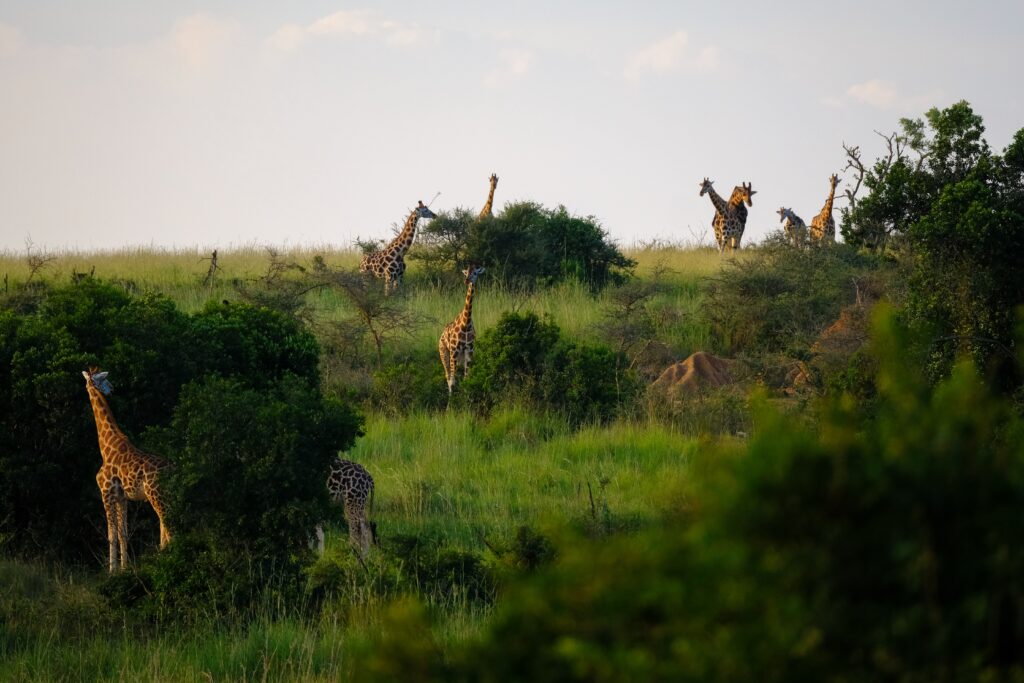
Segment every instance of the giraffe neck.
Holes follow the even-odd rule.
[[[418,211],[414,209],[408,218],[402,231],[388,246],[386,250],[389,253],[396,253],[402,256],[412,243],[415,236],[416,227],[419,219]]]
[[[729,209],[734,209],[743,203],[743,195],[739,188],[735,188],[732,194],[728,203]]]
[[[828,197],[822,210],[820,215],[826,218],[830,217],[832,213],[834,199],[835,189],[835,184],[831,188],[830,193]]]
[[[707,192],[716,210],[724,215],[728,210],[728,205],[722,197],[711,187]]]
[[[467,293],[464,307],[459,319],[462,326],[465,326],[471,320],[472,312],[472,301],[475,289],[475,282],[470,282],[467,289]]]
[[[127,439],[118,426],[106,398],[96,389],[90,385],[88,391],[95,419],[102,458],[106,461],[105,445],[115,438]]]
[[[486,201],[480,213],[480,218],[488,217],[492,215],[493,200],[496,187],[496,182],[491,182],[489,193]]]

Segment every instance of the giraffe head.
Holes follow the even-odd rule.
[[[753,191],[751,183],[741,183],[741,186],[735,188],[734,192],[738,191],[742,199],[747,205],[748,207],[752,207],[752,196],[757,191]]]
[[[436,218],[436,214],[435,214],[420,200],[416,209],[415,210],[416,215],[420,218]]]
[[[470,266],[462,272],[465,276],[465,284],[474,284],[481,273],[485,272],[485,268],[483,267]]]
[[[113,388],[107,379],[108,373],[105,371],[101,372],[97,366],[90,366],[88,370],[81,372],[86,380],[87,387],[92,386],[105,395],[109,395]]]
[[[784,221],[787,218],[792,216],[792,210],[789,208],[781,207],[777,212],[780,216],[780,223]]]
[[[836,174],[832,174],[829,179],[832,190],[834,191],[838,184],[840,179]]]
[[[712,181],[705,177],[701,184],[701,188],[699,196],[703,196],[704,194],[713,190],[713,181]]]
[[[498,177],[496,174],[492,173],[490,177],[490,183],[492,188],[496,187],[498,183]]]

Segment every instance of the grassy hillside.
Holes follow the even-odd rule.
[[[487,418],[458,410],[387,415],[368,410],[365,434],[348,456],[368,466],[377,481],[374,514],[385,549],[404,538],[418,538],[501,565],[500,551],[522,526],[556,535],[567,529],[596,536],[641,528],[675,505],[698,443],[668,425],[644,421],[625,421],[573,430],[561,416],[506,406]],[[0,680],[204,680],[213,679],[328,680],[349,672],[349,656],[377,633],[387,596],[372,587],[349,586],[337,605],[324,609],[315,624],[301,616],[301,607],[268,603],[257,621],[225,629],[209,626],[188,630],[142,624],[110,605],[98,591],[103,574],[5,561],[1,567],[0,612],[6,623],[0,643]],[[220,272],[213,287],[201,284],[209,263],[201,252],[145,249],[111,252],[58,254],[33,277],[49,283],[69,282],[74,273],[90,273],[139,293],[164,293],[185,311],[198,311],[208,300],[237,299],[239,286],[265,274],[270,258],[264,249],[248,248],[219,253]],[[669,335],[681,354],[704,348],[708,332],[694,319],[702,301],[704,283],[722,267],[722,257],[710,250],[661,249],[629,252],[641,283],[658,274],[663,286],[651,305],[678,313]],[[477,330],[486,330],[507,310],[530,310],[550,316],[570,339],[597,340],[596,326],[610,310],[610,291],[597,295],[575,282],[524,294],[483,280],[473,309]],[[475,635],[492,607],[429,584],[408,583],[402,561],[388,559],[370,567],[378,581],[403,585],[401,591],[439,610],[434,636],[441,644]],[[461,308],[464,291],[427,285],[411,260],[402,300],[423,319],[410,336],[399,341],[395,352],[434,359],[438,332]],[[308,295],[314,326],[349,315],[348,303],[331,290]],[[279,253],[284,260],[307,266],[318,253],[333,267],[356,267],[359,255],[351,251],[304,249]],[[353,561],[338,510],[338,524],[328,528],[326,559],[351,571]],[[30,268],[22,254],[0,254],[0,273],[12,288],[29,279]]]

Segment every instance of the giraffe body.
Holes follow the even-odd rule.
[[[393,293],[401,283],[406,267],[404,260],[404,255],[413,242],[417,224],[420,218],[433,218],[437,216],[419,200],[417,207],[410,213],[400,234],[381,250],[367,255],[362,258],[359,268],[360,272],[369,273],[376,277],[385,281],[385,293]]]
[[[462,365],[464,378],[468,373],[474,351],[475,339],[475,331],[472,320],[472,303],[477,277],[486,270],[481,267],[470,267],[463,272],[466,277],[467,293],[463,310],[458,317],[446,326],[439,340],[439,352],[445,373],[450,396],[456,381],[458,366]]]
[[[823,244],[835,242],[835,222],[832,215],[835,190],[839,181],[838,175],[834,174],[829,178],[830,186],[830,191],[823,208],[821,212],[813,218],[810,228],[810,235],[812,243]]]
[[[345,518],[348,525],[350,542],[363,559],[367,555],[371,542],[375,542],[375,534],[374,525],[367,520],[367,507],[372,508],[374,485],[373,478],[362,465],[342,458],[334,458],[327,481],[327,486],[332,502],[342,504]],[[319,551],[323,552],[324,540],[322,527],[317,527]]]
[[[128,564],[127,526],[127,500],[148,501],[156,513],[160,523],[160,548],[164,548],[172,537],[165,522],[166,509],[159,487],[160,473],[168,467],[167,461],[157,456],[143,452],[131,444],[117,425],[106,398],[111,389],[106,372],[99,372],[97,368],[90,368],[89,372],[83,372],[96,423],[100,450],[103,463],[96,476],[106,514],[108,547],[108,571],[112,573]]]
[[[712,223],[716,239],[720,252],[724,252],[727,248],[731,251],[739,248],[744,230],[748,213],[747,206],[752,206],[752,195],[756,193],[748,182],[735,187],[728,203],[714,190],[712,181],[705,178],[701,185],[700,195],[708,194],[716,210]]]
[[[478,217],[480,219],[488,218],[493,216],[492,210],[494,195],[498,182],[498,176],[492,173],[490,180],[490,190],[486,201]]]
[[[804,221],[789,208],[781,207],[778,212],[780,216],[780,222],[785,221],[784,228],[784,232],[788,240],[797,247],[801,245],[807,240],[807,227]]]

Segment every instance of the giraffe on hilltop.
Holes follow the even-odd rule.
[[[404,255],[413,242],[418,221],[422,218],[433,218],[437,216],[420,200],[417,206],[409,215],[402,231],[383,249],[364,256],[361,261],[359,271],[365,273],[370,273],[376,278],[385,279],[385,293],[391,293],[397,290],[405,271]]]
[[[108,549],[108,572],[113,573],[128,564],[127,524],[127,500],[147,500],[158,516],[160,527],[160,549],[164,548],[171,539],[171,534],[165,522],[166,508],[160,492],[159,483],[160,474],[168,465],[167,461],[157,456],[145,453],[132,445],[116,423],[106,397],[113,390],[105,373],[93,366],[83,373],[96,424],[102,465],[96,476],[106,514]]]
[[[376,544],[376,524],[367,520],[367,506],[372,511],[374,484],[372,476],[362,465],[339,457],[333,460],[327,482],[327,486],[332,502],[342,504],[345,518],[348,526],[350,543],[363,560],[368,553],[371,543]],[[322,527],[318,525],[316,532],[320,553],[324,551],[324,535]]]
[[[492,210],[494,195],[498,182],[498,176],[492,173],[490,177],[490,187],[487,199],[478,217],[480,219],[488,218],[493,216]]]
[[[708,194],[716,210],[712,223],[716,239],[720,252],[724,252],[727,247],[731,251],[739,248],[748,214],[746,206],[752,206],[752,195],[756,193],[749,182],[735,187],[727,203],[713,188],[713,181],[705,178],[701,184],[700,196]]]
[[[439,352],[445,373],[450,396],[455,384],[458,365],[462,362],[464,378],[468,373],[474,351],[475,333],[472,318],[472,301],[478,276],[484,272],[485,268],[471,266],[464,271],[467,292],[464,307],[459,316],[445,327],[439,341]]]
[[[797,247],[801,245],[807,240],[807,227],[804,221],[789,208],[783,207],[778,210],[780,217],[780,222],[785,221],[784,232],[788,240]]]
[[[823,208],[821,212],[811,220],[810,235],[812,243],[820,244],[831,243],[835,242],[835,236],[836,230],[835,221],[832,215],[835,192],[839,179],[836,174],[832,174],[829,179],[830,185],[830,191]]]

